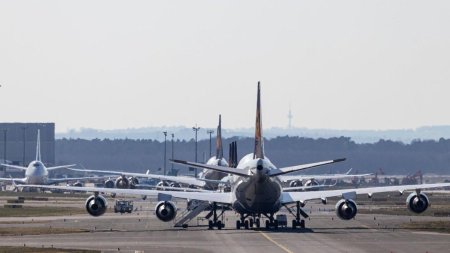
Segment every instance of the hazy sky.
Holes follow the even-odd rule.
[[[373,1],[297,1],[98,1],[0,1],[0,121],[56,122],[57,133],[71,128],[90,127],[108,129],[152,126],[177,125],[215,127],[218,113],[223,114],[223,125],[227,128],[250,127],[254,125],[256,85],[259,79],[262,83],[263,127],[286,126],[289,103],[294,114],[293,125],[298,127],[352,129],[376,129],[413,128],[424,125],[450,124],[450,1]]]

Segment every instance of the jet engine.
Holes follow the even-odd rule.
[[[176,217],[177,211],[177,209],[174,203],[169,201],[161,201],[156,205],[155,212],[158,219],[164,222],[167,222],[172,220]]]
[[[289,186],[292,187],[298,187],[302,186],[302,181],[300,180],[294,180],[290,182]]]
[[[159,187],[167,187],[170,185],[165,181],[161,181],[159,182],[158,182],[156,186]]]
[[[115,187],[121,189],[129,189],[130,187],[130,180],[124,176],[120,176],[116,179],[115,183]]]
[[[353,200],[349,199],[341,199],[341,200],[337,202],[336,207],[335,206],[337,216],[341,219],[345,220],[349,220],[355,217],[357,213],[357,206],[355,202]]]
[[[139,184],[139,180],[135,177],[129,177],[128,180],[130,184],[131,185],[129,185],[131,189],[135,189],[138,184]]]
[[[175,189],[175,187],[180,188],[181,186],[179,183],[175,182],[171,182],[170,185],[170,187],[174,187]]]
[[[92,195],[86,200],[86,204],[85,204],[87,212],[92,216],[96,216],[95,217],[103,215],[106,211],[107,207],[107,201],[103,196],[99,195],[98,196]]]
[[[114,188],[115,184],[115,182],[113,180],[109,179],[105,181],[104,184],[105,188]]]
[[[427,196],[423,193],[420,193],[418,194],[414,192],[407,197],[406,204],[409,210],[413,212],[418,214],[423,212],[428,208],[429,204],[429,200]]]
[[[319,182],[317,180],[313,179],[310,179],[305,182],[305,186],[315,186],[319,185]]]

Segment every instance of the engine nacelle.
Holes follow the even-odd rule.
[[[129,189],[130,187],[130,183],[129,179],[124,176],[120,176],[116,179],[115,183],[115,187],[119,189]]]
[[[109,179],[108,181],[107,179],[104,183],[105,188],[114,188],[115,184],[115,183],[114,181]]]
[[[171,184],[170,182],[170,187],[174,187],[175,189],[175,187],[179,188],[182,186],[180,184],[176,182],[172,182]]]
[[[128,180],[130,184],[129,187],[130,185],[130,189],[135,189],[138,184],[139,184],[139,180],[135,177],[129,177]]]
[[[156,186],[159,187],[167,187],[170,185],[165,181],[161,181],[159,182],[158,182]]]
[[[406,204],[409,210],[413,212],[418,214],[423,212],[428,208],[429,204],[429,200],[427,196],[423,193],[420,193],[418,194],[414,192],[410,194],[406,200]]]
[[[91,216],[95,216],[95,217],[103,215],[106,212],[107,208],[107,201],[104,197],[100,195],[96,196],[92,195],[86,201],[85,206],[87,211]]]
[[[317,180],[313,179],[310,179],[305,182],[305,186],[315,186],[319,185],[319,182]]]
[[[158,219],[164,222],[168,222],[172,220],[176,217],[177,211],[177,209],[174,203],[169,201],[161,201],[156,205],[155,212]]]
[[[302,181],[300,180],[294,180],[290,182],[289,186],[292,187],[298,187],[302,186]]]
[[[337,202],[336,207],[335,206],[337,216],[341,219],[345,220],[349,220],[355,217],[357,213],[357,207],[356,202],[350,199],[341,199],[341,200]]]

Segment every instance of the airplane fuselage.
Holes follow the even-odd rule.
[[[46,168],[42,162],[38,161],[31,161],[25,172],[25,180],[27,184],[47,184],[48,180],[48,172]]]
[[[247,214],[276,213],[281,207],[281,195],[282,189],[280,181],[276,178],[270,177],[267,175],[270,170],[275,169],[275,166],[271,163],[269,159],[252,159],[253,154],[250,154],[242,158],[237,168],[248,169],[250,177],[242,177],[236,176],[232,179],[235,181],[232,185],[235,199],[233,203],[233,207],[238,213]]]

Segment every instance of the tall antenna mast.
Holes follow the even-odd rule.
[[[291,110],[291,106],[289,103],[289,107],[288,120],[288,129],[291,129],[292,127],[292,120],[293,116]]]

